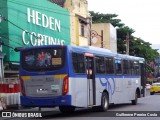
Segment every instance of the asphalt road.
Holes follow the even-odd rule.
[[[160,94],[158,93],[154,95],[149,95],[147,92],[147,96],[142,98],[138,99],[138,104],[136,105],[131,105],[131,102],[123,104],[116,105],[112,105],[110,106],[108,111],[106,112],[98,112],[91,109],[77,109],[74,113],[68,114],[64,114],[60,113],[58,108],[44,108],[40,111],[43,113],[43,117],[41,118],[29,118],[32,119],[38,119],[36,120],[43,119],[57,119],[66,120],[64,119],[71,120],[83,120],[81,119],[90,120],[128,120],[159,120],[160,118],[160,117],[139,117],[125,117],[124,118],[123,113],[128,114],[139,114],[142,116],[146,114],[146,112],[144,114],[144,111],[147,111],[147,113],[152,114],[153,113],[157,113],[157,111],[160,111]],[[16,112],[21,111],[26,112],[24,111],[33,112],[38,111],[38,108],[34,108],[30,109],[23,109],[15,111]],[[20,120],[24,118],[3,118],[3,120],[11,120],[11,119],[15,120],[19,119]],[[109,116],[112,114],[117,115],[117,117],[106,117]],[[122,117],[120,116],[118,115],[122,115]],[[138,111],[140,112],[137,112]],[[160,115],[160,112],[159,113]]]

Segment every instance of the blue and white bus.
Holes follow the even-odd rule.
[[[83,107],[88,108],[95,107],[102,111],[107,111],[109,104],[125,103],[129,101],[134,105],[138,104],[137,103],[137,99],[141,96],[141,82],[142,76],[141,71],[141,67],[145,60],[143,58],[120,54],[114,53],[106,49],[93,47],[67,46],[56,45],[52,46],[42,46],[25,48],[21,49],[20,54],[20,71],[21,93],[21,106],[38,107],[54,107],[59,106],[60,112],[70,112],[74,111],[76,107]]]

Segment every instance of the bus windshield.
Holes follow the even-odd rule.
[[[55,70],[59,69],[64,66],[64,49],[58,48],[44,48],[40,49],[34,49],[23,51],[22,56],[22,65],[23,69],[24,69],[28,71],[44,71]]]

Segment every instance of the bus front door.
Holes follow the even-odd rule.
[[[86,67],[87,71],[86,69],[87,73],[87,79],[88,81],[87,82],[88,86],[87,84],[88,88],[87,90],[88,96],[87,94],[88,98],[88,106],[92,106],[96,104],[96,92],[95,77],[94,62],[94,57],[86,57]]]

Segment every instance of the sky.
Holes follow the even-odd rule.
[[[160,49],[160,0],[88,0],[88,7],[89,11],[92,11],[101,13],[117,14],[118,16],[117,18],[122,20],[122,24],[123,23],[136,31],[132,35],[139,38],[140,38],[145,41],[150,43],[154,45],[152,46],[158,46],[158,48],[156,47],[154,47],[155,49]]]

